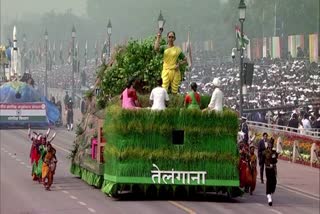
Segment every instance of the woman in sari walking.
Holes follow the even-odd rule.
[[[50,191],[50,188],[53,182],[53,176],[55,173],[56,166],[57,160],[56,155],[56,151],[52,146],[50,143],[47,146],[47,150],[42,167],[42,175],[43,183],[45,187],[46,190]]]

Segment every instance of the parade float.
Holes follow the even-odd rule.
[[[0,52],[0,58],[2,73],[1,71],[0,98],[0,110],[1,114],[0,119],[0,128],[27,127],[31,126],[34,127],[44,127],[54,123],[59,119],[60,113],[56,106],[45,98],[35,87],[30,73],[26,73],[22,74],[20,63],[21,61],[17,46],[16,31],[16,27],[14,27],[13,34],[13,47],[11,43],[7,46],[1,45]]]
[[[225,109],[220,113],[196,110],[188,110],[183,107],[184,95],[170,95],[169,107],[163,111],[152,111],[148,108],[149,104],[149,95],[152,88],[156,86],[156,81],[160,76],[162,56],[153,51],[154,38],[144,40],[138,41],[129,41],[127,45],[117,47],[108,66],[102,65],[98,70],[98,78],[95,91],[88,91],[86,95],[87,105],[87,110],[76,131],[77,135],[70,157],[72,161],[71,172],[93,186],[99,188],[109,196],[114,196],[127,191],[150,193],[170,192],[174,194],[180,190],[188,195],[197,192],[209,192],[226,193],[230,196],[238,196],[243,193],[239,188],[239,173],[238,169],[239,157],[236,141],[238,129],[238,121],[237,114],[229,109]],[[137,79],[136,87],[142,108],[134,110],[126,110],[121,108],[119,95],[125,87],[127,80],[133,77]],[[204,95],[201,99],[201,107],[205,108],[209,103],[210,97]]]

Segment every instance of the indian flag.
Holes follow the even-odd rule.
[[[318,40],[318,34],[310,34],[309,37],[309,48],[310,62],[316,62],[316,64],[319,60],[319,55],[318,57],[319,53]]]
[[[188,36],[186,46],[187,57],[188,61],[188,64],[191,68],[192,64],[192,58],[191,47],[190,36],[190,32],[188,32]]]
[[[235,26],[236,36],[238,48],[239,46],[244,47],[246,45],[248,45],[250,41],[248,37],[246,37],[248,36],[244,34],[242,40],[241,37],[241,31],[239,27],[240,26]]]

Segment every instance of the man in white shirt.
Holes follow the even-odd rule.
[[[167,92],[164,88],[160,87],[162,86],[162,79],[160,79],[157,81],[157,85],[159,85],[151,91],[150,97],[150,101],[152,106],[151,109],[154,110],[164,110],[166,109],[166,105],[169,100],[169,97]]]
[[[214,91],[213,91],[211,99],[209,104],[208,107],[209,110],[214,110],[218,112],[221,112],[223,109],[223,103],[224,97],[223,93],[220,89],[220,80],[218,78],[214,78],[213,82],[212,82],[214,87]]]
[[[308,118],[308,114],[305,113],[304,115],[304,119],[302,119],[302,122],[301,120],[303,128],[306,129],[311,129],[311,127],[312,129],[311,124]]]

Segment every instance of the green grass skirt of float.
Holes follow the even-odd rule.
[[[162,184],[153,184],[150,178],[132,177],[117,177],[105,174],[104,177],[105,179],[102,184],[101,191],[111,197],[118,197],[120,193],[124,191],[135,192],[142,192],[146,195],[148,191],[152,190],[156,192],[157,197],[161,188],[166,190],[166,192],[174,195],[178,191],[184,190],[188,196],[194,193],[222,193],[226,193],[231,197],[235,197],[242,196],[244,192],[239,188],[239,180],[207,180],[205,185],[192,185],[176,184],[172,185]]]
[[[158,192],[160,188],[171,189],[174,194],[176,188],[184,188],[188,193],[190,189],[206,192],[226,192],[233,196],[239,196],[243,194],[239,187],[239,175],[238,168],[239,154],[237,148],[236,142],[238,127],[238,120],[237,115],[233,111],[226,109],[221,113],[209,112],[204,112],[197,110],[189,110],[181,108],[177,104],[176,108],[169,108],[165,111],[151,111],[150,109],[128,110],[121,109],[118,104],[114,104],[107,107],[104,128],[105,138],[107,139],[107,143],[104,149],[104,179],[101,190],[110,196],[115,196],[120,192],[137,188],[146,193],[150,188],[155,187]],[[162,170],[187,171],[206,171],[205,184],[192,181],[189,183],[183,183],[176,180],[172,183],[153,183],[151,171],[154,163]],[[184,130],[184,141],[182,145],[174,145],[172,130]]]
[[[87,183],[92,186],[94,186],[98,188],[101,188],[103,181],[103,175],[98,175],[86,169],[79,166],[80,165],[72,164],[71,167],[70,172],[74,175],[79,177]]]
[[[152,111],[147,109],[131,110],[123,110],[117,105],[112,105],[107,107],[107,112],[104,127],[104,131],[107,142],[104,151],[104,157],[106,162],[104,172],[110,175],[124,177],[151,177],[151,170],[154,163],[162,170],[193,171],[206,171],[207,175],[206,179],[219,180],[239,180],[238,164],[239,156],[236,142],[238,127],[238,121],[237,116],[233,111],[225,110],[221,113],[209,112],[202,112],[198,110],[191,110],[176,108],[170,108],[165,111]],[[184,140],[183,145],[175,145],[172,139],[172,130],[184,130]]]

